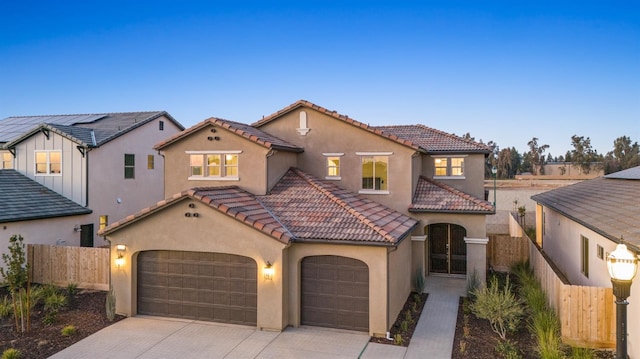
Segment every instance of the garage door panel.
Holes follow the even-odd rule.
[[[365,263],[355,259],[337,256],[312,256],[303,259],[301,265],[301,279],[302,283],[301,296],[301,324],[363,331],[369,331],[369,281],[368,268]]]
[[[170,251],[150,251],[141,253],[138,257],[138,313],[143,314],[242,324],[255,326],[257,318],[257,264],[253,259],[229,254]]]

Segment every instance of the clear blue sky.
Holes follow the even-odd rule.
[[[613,149],[613,139],[625,135],[640,142],[640,4],[636,1],[330,1],[90,1],[19,1],[3,1],[0,7],[0,116],[166,110],[187,127],[213,115],[249,124],[302,98],[372,125],[418,123],[460,135],[469,132],[476,138],[524,151],[534,135],[556,157],[571,149],[570,137],[575,134],[591,138],[593,147],[603,154]]]

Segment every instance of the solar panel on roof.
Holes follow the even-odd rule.
[[[64,125],[70,126],[71,125],[83,123],[92,123],[106,116],[105,114],[88,114],[86,115],[60,115],[38,116],[9,117],[0,121],[0,142],[9,142],[14,139],[42,123],[46,123]]]

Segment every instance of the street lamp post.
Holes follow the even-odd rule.
[[[627,359],[627,307],[629,303],[626,299],[630,296],[630,288],[637,271],[638,260],[635,254],[628,250],[625,244],[621,243],[617,245],[616,249],[607,256],[607,265],[613,288],[613,293],[616,298],[616,359]]]
[[[492,173],[494,178],[493,194],[494,196],[493,205],[495,209],[496,203],[496,185],[497,171],[497,167],[495,166],[493,166],[491,170]]]

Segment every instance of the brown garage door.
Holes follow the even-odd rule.
[[[302,281],[301,296],[301,324],[361,331],[369,331],[369,274],[367,265],[363,262],[355,259],[337,256],[313,256],[303,258],[301,268]]]
[[[248,325],[256,326],[257,288],[257,264],[252,258],[228,254],[178,251],[147,251],[139,254],[137,273],[137,301],[139,314],[173,317]]]

